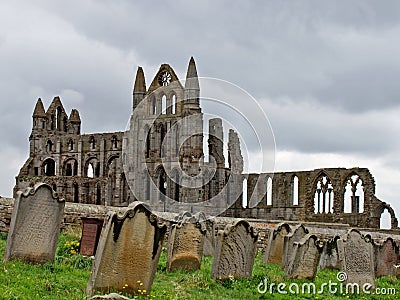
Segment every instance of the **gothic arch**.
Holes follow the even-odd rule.
[[[78,172],[78,163],[76,159],[74,158],[68,158],[64,161],[63,166],[63,176],[77,176]]]
[[[100,176],[100,164],[99,160],[95,157],[91,157],[86,160],[84,171],[84,176],[87,177],[92,178],[96,178]]]
[[[42,172],[40,172],[46,176],[55,176],[56,174],[56,163],[54,159],[52,158],[46,158],[43,163],[42,166]]]
[[[374,210],[372,215],[380,220],[382,215],[386,209],[389,213],[391,218],[391,229],[399,228],[398,227],[398,221],[396,217],[395,213],[392,207],[388,204],[384,202],[381,202]]]
[[[329,213],[333,213],[334,201],[334,190],[333,183],[330,176],[322,169],[318,174],[313,181],[313,188],[312,192],[314,203],[314,213],[319,214]]]
[[[364,182],[363,178],[355,171],[351,171],[345,178],[342,184],[343,212],[347,212],[354,213],[360,213],[364,212],[364,205],[365,197]]]

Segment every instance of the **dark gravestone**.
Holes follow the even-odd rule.
[[[100,236],[101,231],[103,224],[103,219],[93,218],[82,218],[82,233],[79,250],[80,254],[87,256],[91,256],[95,255],[95,254]]]
[[[347,276],[346,284],[358,284],[361,290],[369,285],[373,288],[375,288],[374,258],[373,247],[370,236],[363,236],[357,229],[350,229],[348,232],[340,237],[337,242],[341,270],[345,272]]]
[[[149,294],[157,268],[158,261],[161,253],[163,239],[167,228],[165,224],[159,225],[157,217],[151,213],[143,203],[139,202],[134,202],[127,208],[123,208],[118,212],[112,212],[108,214],[103,227],[90,278],[87,289],[87,295],[91,297],[97,290],[107,294],[111,291],[123,292],[131,295],[136,294]]]
[[[206,230],[206,231],[204,239],[203,251],[203,255],[206,256],[211,256],[214,254],[215,242],[215,236],[216,232],[215,225],[215,221],[213,220],[208,219],[204,222]]]
[[[225,280],[240,277],[249,278],[251,277],[254,261],[257,251],[257,241],[258,237],[253,228],[247,221],[241,220],[231,225],[227,225],[224,230],[219,232],[215,249],[214,260],[212,266],[211,278],[219,280]]]
[[[305,225],[300,224],[295,227],[290,233],[285,236],[284,237],[283,251],[282,260],[282,268],[285,272],[289,264],[289,259],[294,250],[294,245],[295,243],[300,241],[301,240],[306,236],[309,231],[303,226]]]
[[[389,276],[397,276],[397,270],[396,266],[398,266],[400,261],[399,258],[399,248],[391,237],[381,241],[374,241],[375,263],[376,277]]]
[[[286,277],[291,279],[295,278],[302,279],[314,279],[315,277],[323,246],[322,242],[318,240],[317,236],[312,234],[308,234],[299,241],[294,243],[290,250],[291,252],[288,259],[288,265],[286,269]]]
[[[9,234],[8,235],[6,249],[4,258],[6,261],[10,259],[21,259],[25,261],[42,264],[50,261],[54,261],[57,242],[61,223],[63,218],[65,202],[59,199],[57,193],[47,184],[41,183],[34,186],[34,188],[29,188],[24,192],[18,192],[12,215]]]
[[[321,256],[319,264],[319,268],[320,270],[325,269],[333,269],[340,270],[340,264],[337,245],[337,240],[340,238],[337,236],[332,238],[326,239]]]

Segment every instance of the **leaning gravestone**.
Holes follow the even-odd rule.
[[[215,235],[216,231],[215,226],[215,220],[213,219],[208,219],[204,222],[206,229],[206,231],[204,239],[203,251],[203,255],[206,256],[211,256],[214,254],[215,242]]]
[[[303,224],[299,224],[289,233],[285,236],[284,237],[282,260],[282,268],[285,272],[289,265],[290,255],[293,253],[294,249],[294,244],[304,238],[309,231],[308,230]]]
[[[179,219],[179,223],[172,225],[168,239],[167,254],[167,270],[175,270],[180,269],[190,271],[200,269],[202,260],[204,240],[204,236],[206,232],[205,223],[206,216],[202,213],[193,216],[189,213],[185,213],[185,217]]]
[[[375,289],[374,256],[373,247],[370,236],[363,236],[357,229],[351,229],[337,241],[339,257],[341,268],[341,270],[345,272],[347,276],[346,284],[358,284],[361,291],[364,286],[372,285],[370,286]]]
[[[278,224],[276,229],[274,229],[272,234],[269,234],[269,241],[267,244],[267,248],[264,254],[264,262],[273,264],[282,265],[282,259],[284,243],[284,237],[292,231],[289,225],[285,223]]]
[[[254,261],[257,251],[257,243],[258,235],[247,221],[243,220],[240,220],[231,225],[227,225],[224,230],[221,230],[218,235],[212,267],[211,278],[219,280],[225,280],[240,277],[249,278],[251,277]]]
[[[396,276],[397,271],[395,266],[398,266],[400,261],[399,258],[399,248],[393,240],[394,239],[390,238],[390,237],[380,242],[374,241],[375,259],[375,265],[376,277],[389,276]]]
[[[137,201],[117,212],[110,212],[107,217],[100,238],[87,289],[88,296],[93,295],[97,290],[106,293],[111,291],[118,292],[123,292],[129,294],[148,294],[151,288],[157,267],[158,262],[161,252],[163,239],[167,228],[165,224],[159,225],[157,217],[151,213],[143,203]]]
[[[318,265],[323,247],[323,243],[319,241],[316,235],[308,234],[299,241],[294,243],[290,250],[288,261],[288,265],[286,269],[286,277],[293,279],[295,278],[300,279],[314,279],[315,277]]]
[[[54,261],[57,242],[61,223],[63,218],[65,202],[63,199],[59,199],[57,193],[48,185],[44,183],[39,183],[32,188],[28,188],[25,192],[18,192],[11,218],[10,230],[8,235],[6,249],[4,259],[6,261],[10,259],[20,259],[29,262],[42,264],[42,263]]]

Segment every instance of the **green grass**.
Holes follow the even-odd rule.
[[[288,286],[293,283],[297,283],[301,288],[301,284],[312,282],[305,280],[286,280],[285,275],[279,266],[263,264],[261,252],[256,259],[251,280],[241,279],[232,279],[224,282],[220,282],[210,279],[212,258],[204,257],[201,270],[190,272],[179,271],[171,272],[166,272],[166,254],[164,249],[159,262],[158,268],[150,296],[137,297],[141,299],[238,299],[244,300],[253,299],[372,299],[398,299],[398,295],[387,296],[367,295],[342,295],[338,292],[332,296],[328,291],[320,295],[301,294],[295,295],[280,295],[275,288],[273,293],[259,294],[256,287],[267,278],[269,283],[284,283]],[[55,262],[46,264],[42,266],[24,263],[20,261],[0,262],[0,299],[85,299],[85,292],[90,273],[92,260],[73,253],[76,248],[75,242],[79,240],[79,232],[68,232],[60,235]],[[314,282],[317,288],[330,281],[337,282],[336,277],[337,271],[324,270],[318,272]],[[400,294],[400,280],[392,277],[377,278],[377,288],[395,288]],[[0,255],[3,256],[6,242],[6,235],[0,235]]]

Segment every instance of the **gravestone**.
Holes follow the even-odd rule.
[[[285,272],[289,264],[289,259],[294,250],[294,244],[299,241],[306,236],[307,233],[309,232],[307,228],[303,227],[305,226],[301,224],[295,227],[292,231],[285,236],[283,237],[284,241],[283,245],[282,264],[282,268]]]
[[[394,239],[390,238],[390,237],[382,241],[374,241],[375,265],[376,277],[389,276],[397,276],[397,269],[395,266],[399,265],[400,260],[399,259],[399,248],[393,240]]]
[[[82,222],[82,233],[79,250],[80,254],[87,256],[92,256],[95,254],[100,236],[101,231],[104,219],[92,218],[81,218]]]
[[[273,264],[282,265],[282,259],[284,243],[284,237],[291,232],[291,229],[289,225],[285,223],[281,223],[276,226],[278,227],[274,229],[273,234],[270,234],[269,237],[270,242],[266,245],[268,245],[266,250],[264,254],[264,262]]]
[[[324,246],[322,251],[320,260],[318,268],[321,270],[326,269],[333,269],[340,270],[340,265],[338,251],[337,245],[337,241],[340,237],[336,236],[332,238],[330,238],[325,240]]]
[[[217,239],[212,267],[211,278],[224,281],[228,279],[240,277],[247,278],[251,277],[254,261],[257,251],[257,243],[258,235],[247,221],[243,220],[240,220],[231,225],[227,225],[224,230],[219,231]]]
[[[205,215],[202,213],[193,216],[189,213],[185,213],[184,218],[178,217],[179,223],[172,225],[168,239],[167,254],[167,270],[175,270],[180,269],[190,271],[200,269],[203,254],[204,236],[206,232],[205,221]]]
[[[288,265],[286,269],[286,277],[292,279],[296,278],[299,279],[314,279],[316,274],[318,265],[323,247],[323,243],[319,241],[316,235],[312,234],[308,234],[299,241],[294,243],[290,250],[291,252],[288,259]]]
[[[48,185],[44,183],[39,183],[32,188],[28,188],[25,192],[18,192],[14,205],[4,259],[6,261],[10,259],[20,259],[29,262],[41,264],[48,262],[54,261],[57,242],[61,224],[64,214],[65,201],[59,198],[56,192]]]
[[[110,212],[107,216],[101,234],[87,289],[87,295],[91,297],[97,290],[107,294],[111,291],[118,292],[123,292],[129,294],[148,294],[151,288],[157,267],[158,261],[161,253],[163,240],[167,227],[165,224],[158,224],[158,218],[142,203],[137,201],[124,208],[117,212]]]
[[[206,256],[211,256],[214,254],[215,242],[215,235],[216,231],[215,226],[215,220],[209,219],[208,219],[204,222],[206,229],[206,231],[204,239],[203,251],[203,255]]]
[[[341,236],[337,241],[340,264],[341,266],[341,270],[345,272],[347,276],[346,284],[358,284],[361,291],[364,285],[372,285],[370,286],[375,289],[374,256],[372,243],[370,236],[363,236],[357,229],[350,229],[346,234]]]

